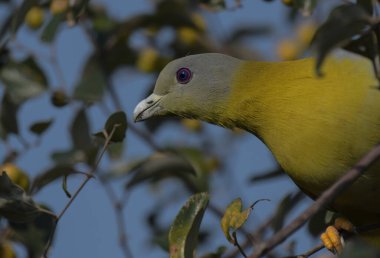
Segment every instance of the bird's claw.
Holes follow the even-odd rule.
[[[354,227],[352,223],[346,219],[339,217],[341,218],[337,218],[334,222],[334,226],[328,226],[325,232],[321,234],[320,238],[322,242],[328,250],[335,254],[341,254],[343,250],[344,244],[344,240],[341,236],[340,231],[355,232]]]

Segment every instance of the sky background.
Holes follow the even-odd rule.
[[[288,177],[272,180],[262,184],[249,185],[248,180],[253,173],[260,173],[276,167],[274,160],[269,151],[258,139],[251,135],[245,133],[232,145],[225,145],[224,139],[227,130],[215,126],[203,124],[214,143],[220,150],[231,153],[229,172],[215,182],[215,191],[211,193],[211,200],[222,209],[237,197],[241,197],[246,206],[259,198],[268,198],[272,201],[259,204],[260,208],[255,210],[248,223],[248,229],[253,228],[274,212],[278,203],[288,192],[297,189]],[[50,257],[54,258],[69,257],[117,258],[123,256],[117,243],[118,237],[114,211],[102,188],[96,180],[91,180],[59,223]],[[231,11],[223,11],[214,13],[206,11],[202,13],[208,24],[208,33],[218,40],[228,36],[229,31],[241,24],[254,25],[270,25],[273,30],[272,35],[245,41],[246,46],[254,49],[271,61],[275,59],[274,50],[279,39],[286,37],[293,29],[287,25],[287,9],[278,0],[268,4],[264,1],[242,1],[242,8]],[[18,159],[17,164],[31,175],[36,175],[53,164],[49,157],[51,151],[68,149],[71,145],[67,127],[79,105],[58,109],[51,106],[48,93],[22,105],[19,118],[21,133],[27,137],[33,137],[28,130],[29,125],[37,120],[42,120],[54,117],[55,121],[51,129],[44,135],[42,144],[37,149],[33,149]],[[168,187],[153,188],[146,184],[137,187],[131,192],[125,212],[126,222],[126,230],[130,248],[135,257],[158,258],[168,255],[158,247],[151,245],[148,240],[149,231],[143,216],[153,208],[164,209],[160,222],[164,224],[170,223],[181,206],[189,196],[178,194],[177,202],[159,207],[154,194],[173,196],[184,186],[174,179],[163,183]],[[80,78],[83,64],[91,53],[91,46],[79,27],[63,29],[56,40],[57,60],[62,70],[66,84],[73,87]],[[123,109],[131,120],[134,107],[144,97],[153,77],[130,69],[120,69],[112,79],[122,100]],[[139,13],[148,13],[153,11],[151,1],[143,0],[121,0],[105,1],[99,0],[90,2],[103,5],[112,16],[122,20]],[[193,134],[184,131],[176,125],[171,124],[162,128],[153,137],[161,146],[172,145],[198,145],[200,140]],[[61,182],[57,182],[43,189],[35,198],[38,202],[47,203],[57,214],[67,202],[67,198],[61,188]],[[207,211],[203,225],[207,225],[207,229],[212,230],[216,240],[207,244],[207,250],[201,249],[199,253],[215,250],[220,245],[229,245],[220,230],[219,219]],[[125,160],[133,160],[139,157],[151,155],[152,150],[128,130]],[[39,37],[23,26],[17,36],[17,41],[24,42],[41,56],[48,54],[48,50],[39,41]],[[100,131],[107,117],[98,108],[94,107],[90,109],[90,120],[92,127]],[[304,251],[316,244],[315,240],[305,237],[305,232],[302,230],[290,238],[298,241],[297,250]],[[49,75],[49,80],[52,85],[59,86],[59,81],[54,74],[53,68],[44,62],[39,62]],[[79,176],[72,176],[69,182],[69,190],[73,191],[83,179]],[[0,155],[4,155],[6,149],[3,145],[0,149]],[[145,44],[136,37],[136,45]],[[307,198],[302,207],[311,202]],[[20,145],[14,139],[11,144]],[[302,210],[296,209],[293,215]],[[20,51],[20,57],[26,55]],[[142,128],[142,124],[135,125]]]

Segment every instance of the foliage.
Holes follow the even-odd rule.
[[[121,95],[122,90],[114,84],[122,70],[148,77],[145,90],[150,90],[159,71],[171,60],[191,53],[220,52],[246,59],[265,59],[254,47],[246,48],[246,41],[273,35],[275,30],[265,25],[240,24],[220,38],[210,33],[215,28],[207,17],[214,12],[223,12],[226,16],[241,8],[246,8],[243,1],[205,0],[190,1],[172,0],[150,1],[151,12],[135,13],[121,19],[111,15],[107,8],[108,2],[104,1],[104,6],[88,0],[26,0],[22,1],[2,0],[0,6],[7,14],[0,22],[0,83],[1,87],[0,134],[2,149],[5,153],[0,174],[0,249],[13,254],[15,244],[21,245],[28,257],[47,256],[50,246],[54,253],[55,226],[88,181],[95,177],[98,185],[105,189],[117,217],[121,250],[126,257],[130,257],[129,240],[126,235],[125,197],[138,187],[150,186],[161,191],[147,193],[158,202],[157,207],[152,207],[150,213],[138,215],[148,222],[152,242],[160,245],[173,257],[195,257],[196,242],[208,252],[202,257],[221,257],[226,254],[225,248],[208,248],[208,244],[224,232],[228,241],[245,249],[250,244],[251,234],[258,243],[266,236],[283,228],[291,214],[304,201],[303,194],[291,192],[278,202],[271,215],[262,223],[256,221],[253,227],[246,221],[253,207],[242,210],[242,198],[235,199],[224,211],[215,205],[219,191],[227,192],[222,201],[228,204],[233,194],[226,186],[219,186],[218,182],[225,180],[230,184],[231,173],[238,173],[230,147],[245,137],[241,132],[223,132],[223,136],[216,136],[200,122],[186,119],[169,119],[153,120],[138,126],[132,124],[124,111],[127,96]],[[370,59],[379,78],[379,19],[374,1],[354,1],[348,4],[343,1],[329,11],[329,16],[323,23],[317,18],[324,14],[321,1],[311,0],[283,0],[281,7],[289,16],[288,26],[294,30],[295,34],[279,41],[276,52],[278,59],[288,60],[303,57],[313,50],[317,58],[316,73],[322,75],[324,59],[334,48],[342,48],[362,55]],[[88,54],[80,67],[80,77],[70,84],[58,60],[60,36],[65,34],[70,28],[77,28],[88,41]],[[42,156],[34,162],[45,166],[40,172],[33,171],[33,164],[23,164],[24,170],[17,169],[17,174],[11,174],[10,167],[16,167],[29,152],[38,153],[46,138],[53,147],[49,152],[50,158]],[[156,222],[165,212],[165,207],[178,203],[178,197],[192,196],[180,210],[171,227],[166,223]],[[69,198],[67,203],[42,204],[37,201],[40,195],[48,195],[51,188],[59,188],[62,182],[62,190]],[[256,185],[264,185],[272,180],[280,180],[282,173],[280,168],[250,177]],[[308,230],[311,237],[317,236],[325,224],[325,212],[320,212],[311,219]],[[164,144],[157,139],[163,131],[173,125],[181,139]],[[221,220],[222,229],[215,229],[203,224],[204,231],[199,228],[206,210],[211,212],[215,221]],[[137,147],[131,144],[129,133],[149,147],[149,154],[140,154]],[[84,179],[77,191],[69,191],[73,176]],[[236,233],[244,235],[244,243],[238,245]],[[130,85],[126,86],[130,94],[141,89]],[[173,189],[177,192],[167,197],[162,191]],[[28,37],[38,41],[37,47],[26,41]],[[65,139],[67,144],[56,145],[55,139]],[[271,252],[271,257],[284,257],[283,253]],[[61,119],[68,110],[72,113],[68,119]],[[67,137],[61,134],[60,128],[67,128]],[[355,249],[357,253],[365,252],[364,247]],[[40,99],[48,100],[41,109]],[[192,137],[197,138],[193,143],[187,139]],[[135,44],[136,38],[144,43]],[[27,119],[24,114],[25,110],[29,111]],[[169,184],[174,180],[181,184]],[[293,254],[291,248],[285,254]],[[303,16],[312,16],[307,21]],[[105,126],[98,126],[100,120]],[[368,256],[375,252],[370,249]],[[352,257],[347,253],[342,257]],[[275,4],[267,0],[268,5]]]

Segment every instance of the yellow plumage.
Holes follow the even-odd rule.
[[[243,61],[218,54],[205,54],[176,60],[165,68],[158,79],[154,93],[145,102],[141,102],[135,111],[136,118],[145,119],[154,115],[174,114],[197,118],[228,127],[239,127],[251,132],[257,136],[267,145],[283,168],[301,189],[311,196],[316,197],[339,178],[376,144],[380,141],[380,91],[369,60],[352,55],[342,55],[329,58],[323,66],[324,76],[319,79],[314,72],[315,60],[311,58],[286,62],[265,62]],[[380,222],[380,162],[369,170],[333,203],[332,207],[346,216],[357,225],[364,225]],[[188,67],[192,74],[191,80],[183,85],[175,74],[182,67]],[[380,238],[371,238],[372,243],[377,241],[380,248]],[[147,104],[153,98],[154,106]],[[380,236],[380,231],[370,233]]]

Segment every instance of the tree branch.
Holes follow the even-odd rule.
[[[377,144],[354,166],[350,169],[338,180],[331,186],[327,190],[323,192],[317,200],[302,213],[292,221],[289,225],[278,232],[271,238],[255,247],[255,250],[252,255],[249,256],[249,258],[257,258],[262,256],[284,241],[285,239],[297,230],[303,225],[304,225],[309,218],[336,198],[340,194],[356,181],[364,172],[367,168],[371,166],[380,156],[380,144]]]

